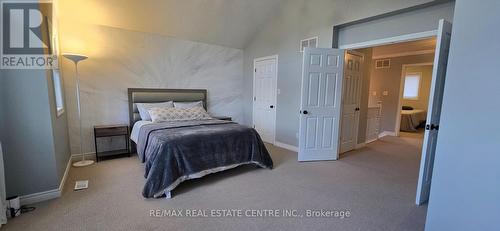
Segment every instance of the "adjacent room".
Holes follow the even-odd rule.
[[[500,229],[498,146],[498,109],[488,101],[500,98],[496,73],[499,34],[494,28],[499,20],[500,4],[492,0],[477,2],[462,0],[386,0],[364,1],[322,0],[43,0],[1,0],[0,84],[0,209],[0,230],[397,230],[408,231],[475,230],[496,231]],[[478,44],[489,47],[487,52],[478,48]]]

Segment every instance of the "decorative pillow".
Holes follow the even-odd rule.
[[[153,103],[136,103],[141,119],[147,121],[151,121],[151,118],[149,113],[148,110],[155,107],[160,108],[164,107],[167,108],[174,108],[173,101],[167,101],[169,102]]]
[[[186,108],[202,107],[203,109],[203,102],[201,101],[195,101],[193,102],[174,102],[174,107],[177,108],[183,108],[188,109]]]
[[[204,108],[200,107],[186,108],[171,108],[163,107],[161,108],[152,108],[148,111],[154,123],[160,122],[175,121],[188,120],[192,120],[211,119],[210,115],[206,112]]]

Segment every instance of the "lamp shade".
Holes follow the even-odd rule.
[[[64,57],[73,61],[75,64],[79,62],[80,61],[84,60],[88,58],[88,56],[80,54],[67,53],[63,53],[63,57]]]

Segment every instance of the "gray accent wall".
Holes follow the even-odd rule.
[[[497,27],[500,20],[500,1],[496,0],[471,1],[467,0],[457,0],[455,14],[442,110],[429,203],[425,228],[429,231],[451,230],[460,231],[470,230],[493,231],[500,230],[500,154],[499,147],[500,141],[499,104],[500,94],[499,61],[498,54],[500,50],[500,32]]]
[[[332,27],[336,25],[393,11],[429,2],[430,1],[393,0],[371,1],[342,1],[316,0],[313,5],[309,1],[299,0],[289,0],[276,12],[276,16],[265,24],[252,41],[244,50],[244,96],[243,100],[244,106],[244,123],[252,125],[253,69],[253,59],[276,54],[279,55],[278,72],[278,87],[280,91],[277,102],[276,141],[296,146],[298,145],[297,135],[299,127],[300,93],[302,54],[299,50],[299,40],[315,36],[319,37],[318,47],[331,48],[332,40]],[[426,19],[422,17],[412,17],[419,21],[414,24],[426,23]],[[437,19],[432,25],[437,28],[438,23]],[[386,20],[396,20],[390,18]]]
[[[2,142],[4,154],[6,185],[7,196],[18,195],[25,195],[54,189],[58,188],[59,183],[56,168],[54,150],[54,144],[48,93],[48,80],[44,70],[3,70],[1,78],[3,78],[2,91],[4,129]]]
[[[47,70],[1,70],[0,83],[0,142],[2,142],[5,167],[6,186],[7,196],[17,195],[21,196],[55,189],[59,187],[70,158],[66,113],[57,118],[54,102],[54,94],[52,80]]]
[[[0,142],[1,144],[4,140],[5,126],[5,114],[4,116],[5,107],[4,98],[5,98],[3,89],[5,85],[5,78],[3,78],[4,74],[3,71],[5,70],[0,69]]]
[[[0,74],[0,141],[3,147],[7,196],[17,195],[22,196],[51,190],[58,189],[70,159],[67,118],[65,113],[58,117],[56,112],[54,91],[51,70],[31,70],[1,69]]]
[[[67,108],[65,104],[65,112],[58,117],[57,112],[55,101],[55,91],[52,76],[52,70],[47,70],[46,73],[49,77],[48,78],[48,92],[50,111],[53,134],[54,150],[55,160],[57,172],[57,177],[60,181],[63,177],[71,157],[70,153],[69,140],[68,122],[67,115]],[[63,95],[65,93],[63,88]]]

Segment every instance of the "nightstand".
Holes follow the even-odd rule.
[[[121,125],[110,125],[98,126],[94,126],[95,147],[96,153],[96,161],[98,162],[100,157],[111,156],[123,154],[128,154],[130,157],[129,136],[129,129],[128,125],[124,125],[120,124]],[[123,149],[112,150],[104,151],[100,152],[98,146],[97,142],[98,138],[118,137],[116,136],[122,136],[124,140],[125,146]]]
[[[215,119],[221,120],[232,121],[232,118],[227,116],[213,116],[214,120]]]

